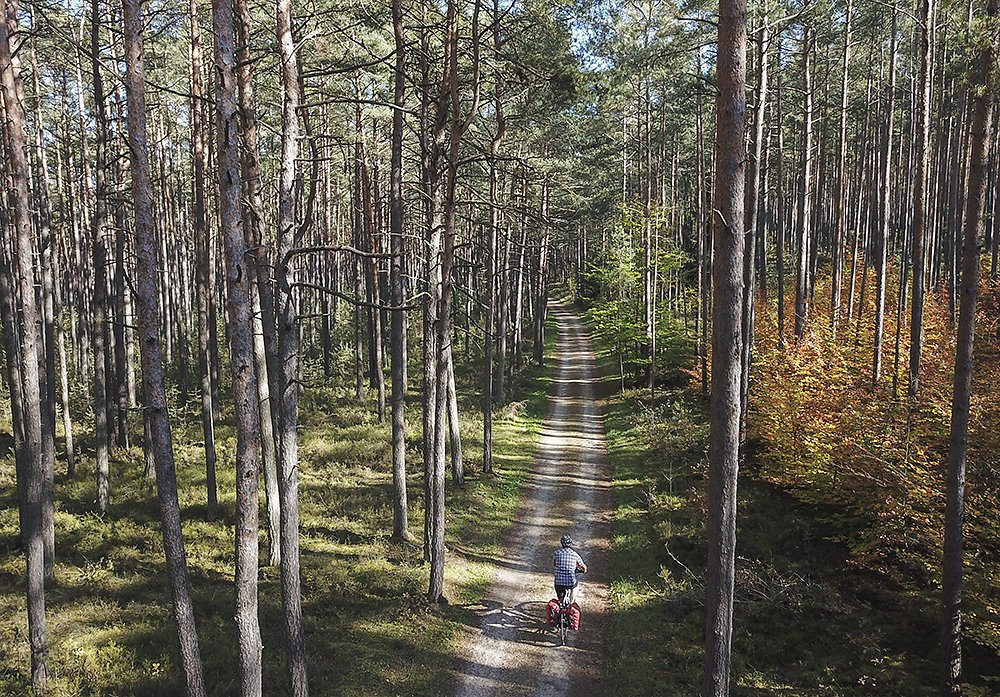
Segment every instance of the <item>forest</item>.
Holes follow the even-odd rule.
[[[0,344],[0,695],[644,695],[947,696],[1000,695],[1000,129],[997,123],[999,0],[440,0],[188,0],[4,0],[0,28]],[[543,607],[552,590],[551,552],[569,529],[593,570],[580,577],[584,622],[568,647],[551,646]]]

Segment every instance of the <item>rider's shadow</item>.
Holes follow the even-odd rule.
[[[505,606],[492,601],[485,601],[480,605],[472,609],[479,617],[483,635],[496,640],[508,641],[539,646],[552,644],[552,630],[545,624],[546,601],[526,601],[513,606]]]

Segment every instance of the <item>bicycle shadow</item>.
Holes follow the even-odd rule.
[[[504,606],[496,601],[484,601],[478,604],[463,607],[478,618],[480,627],[484,637],[500,641],[509,641],[530,646],[550,646],[559,642],[553,629],[546,624],[545,619],[547,601],[527,601],[511,606]]]

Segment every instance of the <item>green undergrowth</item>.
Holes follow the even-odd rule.
[[[346,696],[435,695],[447,683],[457,641],[472,612],[463,608],[482,597],[514,516],[545,416],[551,369],[526,368],[510,387],[508,404],[496,413],[493,432],[495,474],[482,474],[481,361],[456,357],[466,479],[464,489],[448,483],[446,605],[431,605],[426,598],[429,569],[422,558],[423,488],[419,391],[412,389],[407,399],[409,542],[392,541],[390,426],[378,424],[372,399],[359,405],[348,392],[330,387],[309,387],[302,396],[300,430],[300,475],[302,578],[311,695]],[[67,477],[60,457],[56,482],[57,569],[46,595],[53,696],[182,695],[183,687],[164,565],[154,485],[142,475],[142,453],[137,447],[113,456],[111,506],[106,516],[96,516],[93,458],[85,428],[80,426],[83,456],[75,477]],[[233,611],[235,480],[233,467],[236,443],[232,421],[225,416],[217,428],[219,521],[208,521],[200,425],[193,405],[172,419],[186,548],[206,681],[211,696],[233,695],[237,691]],[[0,696],[30,693],[23,553],[19,545],[13,459],[8,454],[0,465]],[[264,695],[286,694],[279,573],[275,566],[260,569],[259,612],[263,642]],[[261,562],[266,562],[267,540],[261,531]],[[411,385],[420,380],[417,366],[411,369]]]
[[[836,539],[846,522],[837,510],[802,503],[773,485],[752,478],[752,465],[740,477],[731,694],[738,696],[786,695],[800,697],[830,697],[854,695],[922,697],[936,693],[937,617],[933,603],[886,582],[883,578],[851,563],[848,547]],[[617,391],[617,359],[608,346],[597,344],[598,359],[610,396],[604,405],[614,496],[611,611],[607,640],[606,681],[618,697],[699,695],[703,670],[705,540],[708,452],[708,398],[688,386],[661,389],[651,404],[648,390]],[[969,685],[968,695],[992,694],[981,686]]]

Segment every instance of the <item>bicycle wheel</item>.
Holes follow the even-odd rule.
[[[564,646],[566,643],[567,629],[568,621],[568,617],[565,612],[560,614],[560,646]]]

